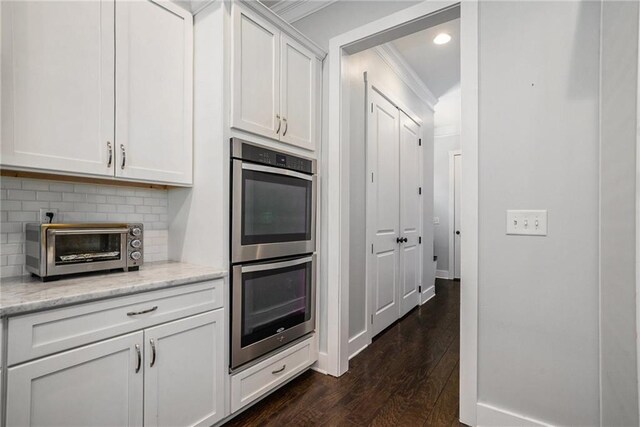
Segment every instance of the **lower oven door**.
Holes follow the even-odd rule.
[[[64,228],[56,229],[47,229],[46,242],[46,275],[50,276],[116,269],[125,269],[127,265],[127,238],[128,228]]]
[[[233,266],[232,287],[232,335],[231,368],[236,368],[304,335],[313,331],[315,327],[315,269],[316,255],[302,257],[275,262]]]

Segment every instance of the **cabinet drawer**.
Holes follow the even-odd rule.
[[[297,344],[272,357],[261,362],[243,371],[231,376],[231,412],[233,413],[287,381],[314,363],[317,359],[317,351],[315,345],[315,336]]]
[[[12,365],[114,336],[195,314],[223,307],[223,287],[224,281],[221,279],[144,293],[35,313],[9,318],[8,333],[8,365]]]

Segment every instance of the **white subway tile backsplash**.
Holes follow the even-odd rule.
[[[134,189],[106,185],[78,184],[44,180],[8,177],[1,177],[0,185],[0,277],[8,277],[27,273],[24,267],[24,228],[26,223],[38,221],[40,208],[58,209],[58,216],[53,220],[60,222],[140,222],[144,224],[145,232],[145,262],[168,260],[168,238],[167,191],[159,189]]]

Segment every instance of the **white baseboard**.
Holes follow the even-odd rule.
[[[448,270],[436,270],[436,278],[445,279],[449,279],[449,274]]]
[[[370,340],[369,335],[367,329],[359,333],[355,336],[349,339],[349,360],[354,357],[362,351],[370,344]]]
[[[327,375],[328,373],[327,369],[328,361],[328,354],[324,352],[319,352],[318,355],[318,359],[315,364],[311,366],[311,369],[320,373]]]
[[[425,303],[435,296],[435,285],[434,285],[425,290],[421,295],[420,305],[424,304]]]
[[[478,401],[477,406],[477,427],[516,427],[534,426],[539,427],[541,426],[550,427],[550,424],[519,414],[484,403]]]

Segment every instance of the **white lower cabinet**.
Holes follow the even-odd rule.
[[[145,397],[144,402],[145,426],[210,426],[223,418],[224,400],[224,326],[223,310],[217,310],[145,330]]]
[[[6,426],[210,426],[224,418],[224,387],[226,375],[225,350],[225,309],[218,308],[159,324],[148,324],[152,317],[141,323],[143,327],[133,332],[74,348],[70,344],[64,351],[12,365],[7,370]],[[149,293],[145,298],[157,304],[154,314],[170,311],[188,313],[178,307],[160,304],[167,293],[178,290],[187,296],[203,287],[216,290],[218,282],[207,282],[186,287]],[[76,314],[94,305],[96,314],[104,313],[105,305],[113,304],[108,301],[85,304],[79,307],[53,311],[59,316],[65,317],[68,331],[80,331],[87,320],[82,317],[66,317],[69,313],[63,310],[76,310]],[[218,303],[213,294],[200,295],[203,309]],[[15,334],[20,322],[14,323],[9,318],[9,335]],[[8,341],[8,352],[16,341]],[[102,327],[109,328],[112,324],[105,322]]]
[[[131,426],[142,425],[143,415],[143,370],[141,365],[143,332],[140,331],[33,361],[8,369],[7,402],[7,426],[88,426],[92,425],[113,426]]]

